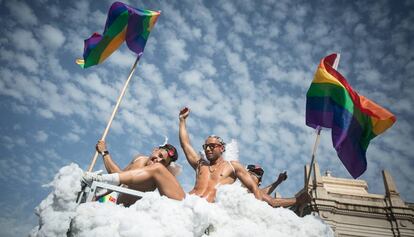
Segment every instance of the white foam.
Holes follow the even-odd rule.
[[[238,161],[239,156],[239,152],[237,140],[233,139],[232,139],[230,143],[226,144],[226,150],[224,154],[223,153],[223,158],[228,161]]]
[[[209,236],[252,236],[256,235],[265,236],[333,236],[333,231],[317,217],[309,216],[300,219],[291,210],[280,208],[272,208],[265,203],[256,200],[253,195],[237,185],[224,185],[219,188],[217,195],[216,203],[211,204],[196,196],[189,195],[182,201],[175,201],[160,195],[156,192],[150,192],[143,198],[128,208],[110,203],[91,202],[82,204],[77,207],[74,202],[77,193],[80,189],[80,179],[82,171],[77,165],[72,164],[61,169],[51,184],[55,190],[36,208],[40,218],[40,227],[35,227],[32,231],[31,236],[66,236],[66,232],[72,219],[71,235],[76,236],[183,236],[207,236],[204,232],[211,225]]]

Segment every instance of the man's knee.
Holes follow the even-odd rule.
[[[149,167],[149,171],[155,173],[161,173],[167,171],[168,171],[166,167],[162,164],[160,163],[156,163],[150,166]]]

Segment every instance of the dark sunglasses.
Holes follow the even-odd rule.
[[[205,151],[207,148],[207,147],[211,149],[209,150],[212,150],[216,148],[216,147],[223,146],[220,144],[214,143],[211,143],[207,144],[203,144],[202,146]]]
[[[264,173],[264,171],[261,167],[254,165],[248,165],[247,168],[247,170],[261,177]]]

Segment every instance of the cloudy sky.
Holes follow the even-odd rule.
[[[360,178],[366,180],[372,193],[384,193],[380,170],[387,169],[394,179],[404,200],[414,202],[413,153],[409,151],[414,145],[413,119],[414,59],[413,41],[414,1],[276,1],[272,0],[204,1],[197,0],[155,1],[128,1],[131,6],[162,11],[122,104],[107,138],[109,149],[113,157],[121,166],[125,166],[135,154],[148,154],[154,146],[162,143],[165,135],[169,137],[169,142],[178,146],[178,112],[183,105],[193,109],[187,123],[194,148],[200,149],[205,137],[211,134],[221,135],[225,140],[235,139],[239,142],[240,159],[243,164],[256,163],[265,167],[264,185],[273,180],[279,172],[287,170],[289,178],[278,190],[283,197],[294,195],[303,185],[303,166],[310,161],[310,155],[315,138],[314,131],[305,125],[305,96],[320,59],[333,52],[341,53],[339,69],[356,91],[388,109],[396,115],[397,121],[393,127],[372,141],[367,153],[368,169]],[[125,45],[102,64],[84,70],[73,62],[83,54],[83,41],[94,32],[102,32],[111,1],[94,2],[90,1],[8,1],[0,0],[1,27],[0,32],[0,94],[2,115],[0,119],[0,180],[3,192],[0,198],[0,234],[22,236],[37,224],[38,218],[34,214],[34,209],[51,190],[41,185],[49,183],[59,168],[74,162],[86,169],[90,163],[96,142],[101,136],[119,93],[135,58]],[[329,131],[323,131],[317,159],[322,171],[331,170],[334,176],[351,178],[336,155],[332,145]],[[178,179],[186,191],[190,190],[194,183],[194,174],[180,149],[179,163],[185,168]],[[102,161],[98,160],[95,169],[103,169]]]

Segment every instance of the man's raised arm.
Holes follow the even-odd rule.
[[[284,172],[279,174],[278,179],[274,182],[266,187],[262,189],[261,189],[263,193],[265,193],[269,195],[275,190],[277,186],[285,180],[287,179],[287,175],[285,170]]]
[[[200,158],[199,156],[192,146],[190,142],[190,141],[186,126],[186,120],[189,115],[190,111],[187,107],[185,107],[180,111],[179,116],[179,137],[181,146],[185,154],[187,160],[192,167],[196,170],[198,165],[198,162]]]

